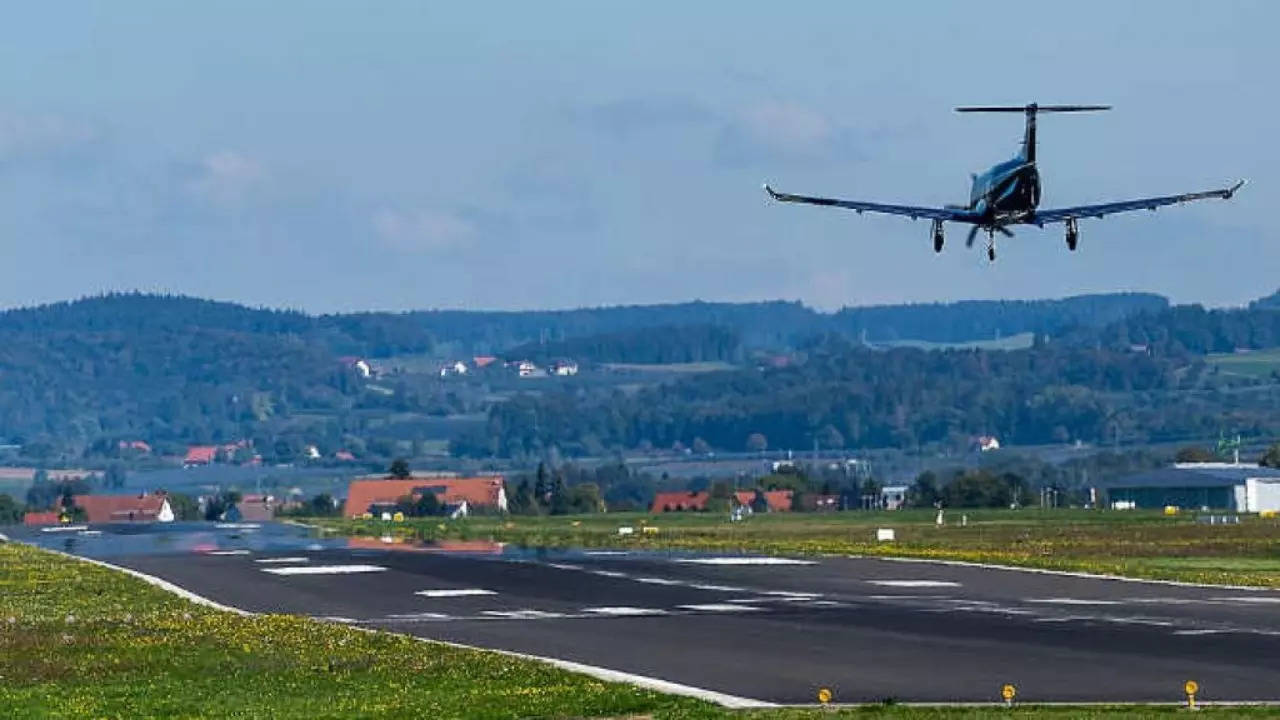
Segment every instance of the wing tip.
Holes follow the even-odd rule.
[[[1226,199],[1233,198],[1234,194],[1248,183],[1247,179],[1243,178],[1239,180],[1226,191]]]
[[[774,199],[778,199],[778,194],[767,182],[763,184],[763,188],[770,197]]]

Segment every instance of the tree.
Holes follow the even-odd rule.
[[[733,500],[734,496],[733,491],[733,487],[729,481],[725,480],[717,480],[711,484],[709,491],[709,496],[705,507],[708,512],[717,512],[722,513],[727,512],[732,509]]]
[[[428,491],[421,494],[412,505],[412,516],[417,517],[428,517],[440,514],[441,508],[440,502],[434,493]]]
[[[388,473],[391,478],[400,479],[407,479],[412,476],[408,461],[404,458],[397,458],[389,465]]]
[[[702,437],[695,437],[692,444],[692,450],[695,454],[704,455],[711,453],[711,447]]]
[[[746,443],[746,447],[749,452],[755,452],[759,453],[767,450],[768,442],[766,437],[763,433],[757,432],[752,432],[747,438]]]
[[[174,514],[175,520],[180,521],[193,521],[201,519],[198,503],[194,499],[187,495],[166,493],[171,509]]]
[[[7,494],[0,494],[0,525],[17,524],[23,522],[24,508],[11,497]]]
[[[931,471],[925,471],[916,478],[909,490],[907,501],[910,506],[920,508],[933,507],[940,499],[941,493],[937,476]]]
[[[1211,462],[1216,459],[1212,451],[1198,446],[1187,446],[1178,450],[1175,456],[1175,461],[1181,463],[1198,463]]]
[[[845,445],[845,441],[843,436],[833,424],[827,424],[818,431],[816,438],[820,446],[825,449],[832,450],[842,449]]]
[[[311,498],[311,500],[306,504],[310,515],[322,517],[338,514],[338,508],[331,495],[327,493],[320,493]]]
[[[104,476],[104,486],[108,488],[117,489],[124,487],[126,479],[126,473],[123,464],[116,462],[112,462],[107,466]]]
[[[1267,450],[1261,457],[1258,462],[1260,466],[1275,468],[1280,468],[1280,442],[1276,442],[1270,446]]]

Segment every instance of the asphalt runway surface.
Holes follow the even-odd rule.
[[[766,702],[812,703],[819,687],[831,687],[837,701],[996,702],[1002,684],[1014,683],[1021,702],[1180,701],[1185,680],[1198,681],[1201,700],[1280,700],[1280,592],[1136,582],[941,564],[864,558],[779,559],[738,556],[590,551],[524,551],[475,542],[434,547],[386,544],[378,540],[318,539],[303,528],[276,524],[176,524],[5,531],[14,539],[99,559],[159,577],[211,600],[253,612],[293,613],[429,638],[567,660]]]

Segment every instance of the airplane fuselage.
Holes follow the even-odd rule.
[[[1020,156],[994,166],[983,173],[973,177],[968,208],[974,215],[974,222],[985,225],[1017,223],[1031,217],[1039,203],[1041,194],[1041,185],[1035,162]]]

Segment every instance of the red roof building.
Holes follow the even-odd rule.
[[[658,492],[651,507],[651,513],[689,511],[704,511],[710,498],[709,492],[676,491],[676,492]],[[791,511],[793,490],[774,490],[763,493],[769,512]],[[751,506],[756,496],[756,490],[739,490],[734,493],[734,499],[738,505]]]
[[[141,522],[155,522],[162,519],[162,514],[169,505],[167,497],[162,494],[148,494],[143,496],[125,495],[77,495],[73,497],[74,504],[84,509],[89,523]],[[172,520],[172,509],[168,508],[169,519]]]
[[[349,517],[359,517],[376,505],[393,505],[405,496],[417,498],[426,492],[433,492],[441,504],[459,504],[465,501],[469,506],[495,508],[504,513],[508,507],[503,478],[499,476],[461,478],[424,475],[416,475],[408,479],[393,479],[382,477],[368,477],[355,479],[350,483],[344,513]]]
[[[494,363],[498,359],[494,356],[475,356],[473,359],[473,366],[478,369],[486,367]]]
[[[55,525],[60,523],[60,513],[57,511],[48,511],[46,512],[25,512],[23,520],[23,524],[28,526],[45,525]]]
[[[351,462],[356,460],[355,456],[350,451],[344,450],[340,450],[335,453],[334,458],[335,460],[343,462]]]

